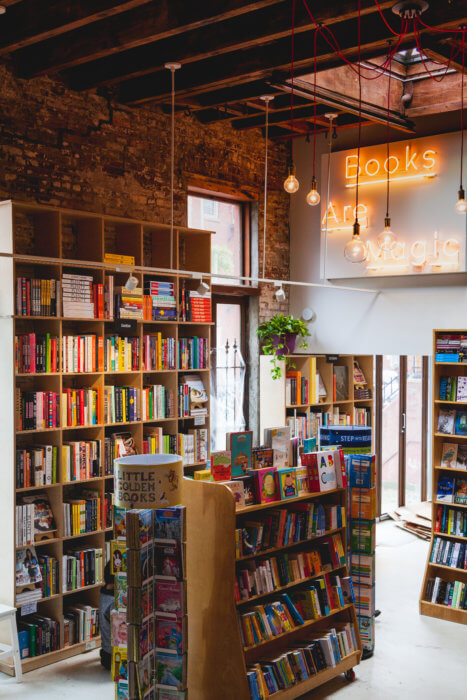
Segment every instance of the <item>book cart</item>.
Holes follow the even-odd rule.
[[[460,358],[455,361],[438,361],[437,354],[437,340],[444,335],[460,335],[467,338],[467,330],[451,329],[434,329],[433,334],[433,403],[432,414],[433,418],[432,431],[432,524],[430,545],[419,603],[421,614],[467,625],[467,610],[433,602],[427,592],[428,580],[438,577],[445,582],[459,582],[467,584],[467,569],[431,562],[435,539],[446,540],[447,545],[451,542],[467,545],[467,537],[458,534],[436,531],[437,513],[439,506],[453,510],[456,514],[467,515],[467,505],[451,502],[437,500],[439,480],[446,475],[456,479],[465,478],[467,474],[466,470],[458,465],[448,466],[441,466],[443,443],[450,443],[467,446],[467,435],[438,433],[438,419],[440,410],[445,409],[461,410],[467,408],[467,402],[440,400],[440,383],[443,377],[467,377],[467,362],[461,362]]]
[[[272,507],[285,507],[298,501],[318,499],[323,503],[346,506],[346,489],[336,489],[330,492],[309,494],[293,499],[266,504],[247,506],[236,510],[234,496],[226,486],[213,482],[184,479],[184,502],[187,508],[187,601],[189,621],[188,642],[188,683],[190,700],[249,700],[250,694],[247,678],[247,666],[276,657],[287,649],[318,636],[320,631],[338,622],[351,622],[354,626],[358,648],[334,667],[325,669],[308,679],[274,694],[279,700],[290,700],[297,698],[344,672],[348,680],[354,680],[353,669],[361,660],[361,644],[354,604],[348,604],[319,619],[307,621],[294,629],[253,646],[243,648],[240,631],[238,613],[250,606],[272,600],[285,590],[297,589],[310,583],[316,576],[296,582],[275,591],[236,603],[235,598],[235,577],[237,564],[248,559],[259,559],[272,553],[293,548],[305,549],[331,533],[265,551],[253,556],[236,559],[235,531],[242,521],[250,519]],[[346,527],[331,532],[341,532],[343,546],[346,547]],[[347,576],[347,565],[335,571],[342,576]]]
[[[138,369],[123,372],[66,373],[61,371],[61,341],[64,336],[91,333],[103,337],[126,333],[109,318],[79,318],[59,316],[28,316],[16,314],[16,281],[18,277],[61,280],[65,272],[92,276],[95,283],[104,284],[106,275],[113,275],[115,286],[123,286],[131,273],[138,277],[142,287],[145,280],[162,279],[172,282],[180,313],[179,291],[182,285],[188,290],[195,290],[199,284],[200,273],[210,272],[211,232],[175,226],[171,241],[171,226],[161,224],[6,200],[0,204],[0,269],[4,282],[4,292],[0,298],[0,317],[2,336],[2,361],[0,365],[0,382],[2,401],[0,432],[3,449],[2,470],[0,548],[5,569],[0,581],[0,599],[6,604],[16,606],[15,557],[17,549],[15,535],[15,506],[25,494],[45,492],[52,508],[56,530],[51,538],[33,542],[38,555],[55,556],[59,567],[57,592],[36,602],[31,611],[59,622],[59,648],[52,652],[23,659],[23,671],[28,671],[99,646],[99,636],[65,647],[64,628],[64,612],[70,605],[85,604],[97,607],[101,582],[70,591],[64,591],[62,557],[69,549],[99,548],[106,552],[112,529],[111,520],[104,521],[104,500],[113,490],[113,475],[104,470],[104,439],[118,432],[130,433],[140,454],[143,450],[141,444],[154,427],[162,428],[164,434],[186,433],[195,426],[193,417],[179,418],[177,399],[173,418],[88,425],[27,430],[18,430],[15,399],[17,390],[55,392],[59,398],[66,388],[100,388],[100,400],[104,403],[104,385],[136,387],[141,392],[145,385],[163,385],[177,394],[179,378],[191,370],[167,370],[148,372],[143,369],[143,335],[161,332],[163,338],[204,338],[209,349],[210,323],[152,320],[132,320],[133,328],[127,334],[139,338]],[[15,374],[15,334],[40,333],[57,337],[60,363],[56,372]],[[17,489],[15,470],[16,449],[28,449],[46,444],[57,447],[57,483]],[[99,494],[101,509],[101,529],[77,536],[65,536],[63,506],[65,500],[74,498],[79,487],[91,488]],[[69,441],[99,440],[101,457],[98,476],[91,479],[63,482],[61,456],[62,445]],[[134,256],[135,264],[130,266],[104,262],[107,253]],[[201,376],[208,396],[210,392],[210,369],[192,370]],[[201,467],[205,461],[185,465],[186,474]],[[12,675],[14,666],[2,661],[0,669]],[[209,403],[204,423],[209,440]],[[27,611],[18,609],[18,619]]]

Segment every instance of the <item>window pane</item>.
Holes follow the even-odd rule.
[[[226,448],[225,441],[226,432],[245,430],[245,421],[243,411],[245,365],[241,352],[242,333],[241,308],[239,304],[232,304],[216,303],[216,346],[213,350],[213,380],[211,384],[211,450],[221,450]]]
[[[383,387],[382,468],[382,513],[386,513],[398,506],[399,443],[399,356],[383,355],[383,375],[382,379]]]
[[[407,403],[406,426],[406,486],[405,490],[406,504],[420,502],[421,498],[421,473],[422,451],[422,356],[407,356]]]
[[[188,226],[194,228],[214,231],[215,235],[212,238],[211,268],[213,273],[240,275],[244,274],[242,264],[243,258],[242,212],[240,204],[214,200],[190,195],[188,199]],[[232,279],[218,278],[212,277],[213,283],[222,284],[240,284],[242,283]]]

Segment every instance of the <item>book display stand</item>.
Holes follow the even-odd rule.
[[[467,598],[467,374],[466,352],[467,348],[467,330],[450,329],[442,330],[434,329],[433,334],[433,402],[432,470],[432,528],[429,552],[420,598],[420,614],[467,625],[467,610],[464,605]]]
[[[3,349],[0,378],[3,407],[0,433],[4,447],[1,504],[3,523],[0,533],[0,546],[9,575],[1,576],[0,599],[7,604],[18,607],[18,622],[29,622],[28,613],[41,618],[40,625],[52,627],[54,650],[37,649],[22,661],[24,672],[99,646],[98,626],[87,625],[70,640],[69,632],[80,610],[92,615],[97,608],[105,555],[112,532],[111,501],[113,486],[113,461],[120,448],[180,453],[187,435],[191,446],[197,429],[205,450],[209,444],[210,364],[203,364],[200,351],[209,358],[210,316],[206,316],[211,294],[198,306],[197,321],[191,321],[187,300],[195,296],[202,274],[210,272],[211,232],[175,226],[172,236],[168,225],[9,201],[0,203],[0,273],[8,282],[0,306]],[[25,608],[17,597],[15,567],[27,546],[18,547],[16,508],[25,496],[41,491],[47,495],[55,521],[55,532],[33,539],[39,566],[49,567],[54,592],[43,595]],[[191,414],[189,402],[181,406],[181,387],[192,374],[201,379],[207,396],[204,415]],[[146,413],[149,388],[156,387],[167,400],[168,417]],[[157,335],[163,366],[144,365],[145,338]],[[116,367],[102,367],[101,343],[110,346],[116,336],[121,340]],[[187,474],[204,465],[207,456],[198,461],[192,448],[184,465]],[[76,355],[63,353],[65,337],[81,338]],[[89,559],[89,573],[77,580],[78,557]],[[139,294],[125,288],[129,276],[138,278]],[[31,343],[23,343],[26,337],[38,343],[35,363],[31,363]],[[121,290],[119,320],[109,277],[114,291]],[[144,317],[135,318],[134,310],[144,299]],[[77,371],[65,371],[64,361],[78,362]],[[5,661],[0,668],[11,674],[14,667]],[[151,294],[163,296],[158,309]],[[169,348],[172,353],[170,368],[165,368]]]

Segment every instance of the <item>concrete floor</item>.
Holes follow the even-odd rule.
[[[418,612],[418,600],[428,548],[428,544],[397,528],[391,520],[377,526],[377,605],[383,613],[377,620],[375,655],[356,668],[357,680],[353,683],[346,682],[342,676],[302,698],[317,700],[334,696],[342,700],[438,700],[442,697],[452,700],[465,698],[465,667],[466,630],[464,626],[420,616]],[[20,698],[27,700],[79,700],[85,699],[114,700],[114,689],[107,673],[100,668],[97,652],[91,652],[24,675],[24,683],[20,684],[0,673],[0,698]]]

